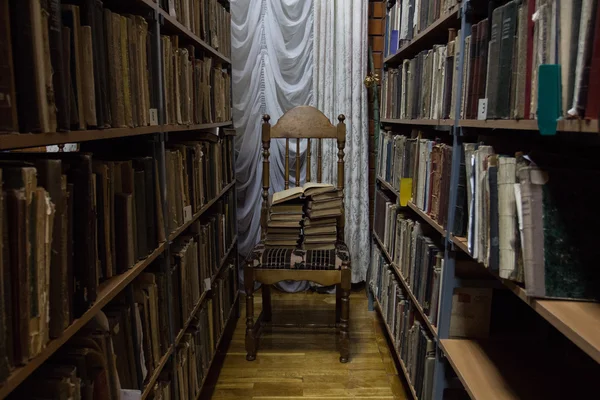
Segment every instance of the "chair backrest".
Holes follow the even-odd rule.
[[[317,182],[321,182],[322,176],[322,139],[337,139],[338,155],[337,168],[337,190],[344,190],[344,153],[346,130],[344,114],[338,115],[338,123],[335,127],[322,112],[311,106],[297,106],[284,113],[275,125],[271,126],[269,114],[263,115],[262,134],[263,156],[263,191],[262,195],[263,201],[261,212],[261,225],[263,239],[266,234],[269,209],[268,208],[268,200],[270,181],[270,173],[269,152],[271,139],[285,139],[286,143],[285,160],[285,189],[289,189],[289,170],[290,164],[289,139],[307,139],[306,162],[306,182],[311,182],[311,140],[318,140],[317,153]],[[300,140],[296,140],[295,158],[295,186],[299,186],[301,181],[300,170]],[[343,240],[344,213],[338,220],[338,239]]]

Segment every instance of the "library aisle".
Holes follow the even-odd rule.
[[[259,400],[330,399],[375,399],[404,400],[410,397],[397,370],[385,337],[380,319],[376,313],[368,311],[367,299],[364,290],[351,292],[350,307],[351,362],[345,364],[339,363],[339,354],[335,345],[336,337],[328,330],[292,330],[284,328],[275,328],[261,337],[260,349],[254,362],[247,362],[244,346],[245,326],[244,311],[238,322],[226,355],[221,357],[222,365],[215,365],[215,371],[221,370],[217,377],[208,377],[207,400],[212,390],[212,400]],[[335,295],[326,295],[309,292],[290,294],[272,290],[274,321],[280,323],[304,321],[329,322],[334,318]],[[260,310],[260,293],[255,293],[255,306]]]

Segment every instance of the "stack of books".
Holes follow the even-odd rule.
[[[310,182],[301,187],[290,188],[273,194],[270,208],[265,245],[275,247],[303,247],[307,249],[333,249],[337,238],[336,218],[341,216],[343,208],[343,190],[337,190],[332,184],[314,183]]]
[[[311,250],[328,250],[334,248],[337,237],[337,218],[342,215],[343,207],[343,191],[335,189],[332,184],[314,190],[309,195],[305,195],[307,199],[305,224],[304,225],[304,248]]]

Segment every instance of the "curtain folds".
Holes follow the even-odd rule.
[[[248,254],[260,238],[260,209],[262,198],[262,172],[261,115],[268,113],[271,117],[271,123],[275,123],[284,112],[298,105],[314,105],[337,123],[337,115],[343,113],[347,116],[346,169],[346,240],[353,256],[353,282],[365,280],[370,250],[368,212],[368,139],[366,103],[366,92],[362,84],[366,65],[366,2],[356,0],[231,0],[232,32],[233,118],[237,131],[236,152],[238,207],[239,250],[243,257]],[[284,171],[285,141],[272,141],[270,150],[271,192],[284,189]],[[323,143],[323,161],[324,165],[323,182],[336,182],[337,149],[334,143]],[[301,184],[305,182],[306,141],[300,141],[300,154]],[[309,284],[305,282],[281,284],[283,290],[292,291],[305,290]],[[296,143],[292,140],[289,147],[291,160],[295,159]],[[296,166],[292,161],[290,167],[290,182],[294,181]]]

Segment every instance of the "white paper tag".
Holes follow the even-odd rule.
[[[205,278],[204,283],[204,291],[210,291],[211,289],[211,279],[209,278]]]
[[[478,120],[486,120],[487,118],[487,106],[488,100],[489,99],[485,98],[483,99],[479,99],[478,108]]]
[[[193,215],[192,214],[192,209],[191,205],[187,205],[189,206],[184,207],[183,211],[184,215],[184,223],[191,221]]]
[[[156,108],[152,108],[149,110],[150,124],[152,126],[154,126],[158,125],[158,111]]]

